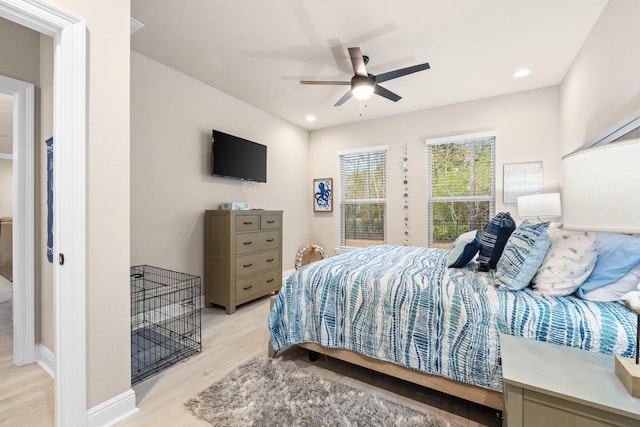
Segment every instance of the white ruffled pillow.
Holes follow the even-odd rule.
[[[532,280],[534,292],[540,294],[554,296],[562,296],[569,295],[575,292],[591,273],[595,265],[597,258],[596,233],[590,232],[570,231],[559,228],[550,228],[547,233],[551,239],[551,245],[541,265]]]

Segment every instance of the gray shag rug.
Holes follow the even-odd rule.
[[[303,370],[281,360],[259,357],[243,365],[185,403],[194,415],[216,426],[403,426],[425,426],[448,427],[457,425],[432,414],[423,413],[383,398],[371,392],[363,391]]]

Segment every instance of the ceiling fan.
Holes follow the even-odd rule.
[[[363,100],[367,99],[374,93],[396,102],[402,98],[399,95],[379,85],[379,83],[431,68],[428,63],[420,64],[375,75],[367,73],[366,66],[369,60],[368,56],[363,56],[360,47],[353,47],[348,48],[353,69],[355,74],[350,81],[300,81],[301,84],[316,85],[351,85],[351,90],[338,100],[334,106],[340,106],[354,95],[358,99]]]

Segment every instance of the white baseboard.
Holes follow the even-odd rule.
[[[88,410],[87,415],[87,425],[90,427],[105,427],[112,426],[140,411],[136,406],[136,399],[134,389],[130,389],[125,392],[107,401],[93,407]]]
[[[138,412],[136,405],[135,393],[131,388],[129,390],[109,400],[90,409],[87,414],[89,427],[107,426],[111,426]],[[40,343],[36,345],[36,361],[51,377],[55,379],[55,354],[43,344]]]
[[[55,379],[55,354],[47,347],[41,343],[36,344],[36,361],[39,366],[48,374]]]

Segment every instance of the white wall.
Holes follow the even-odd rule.
[[[558,191],[560,186],[559,91],[557,87],[553,87],[446,106],[380,119],[311,132],[309,155],[309,178],[334,177],[334,211],[330,213],[315,213],[310,225],[310,240],[331,251],[339,245],[340,215],[339,205],[340,189],[338,151],[371,146],[388,145],[387,162],[387,243],[400,245],[404,240],[404,186],[402,182],[402,146],[408,144],[409,182],[409,245],[426,245],[426,152],[425,139],[485,131],[496,131],[496,212],[508,211],[517,218],[516,204],[502,204],[502,171],[504,163],[543,161],[543,191]]]
[[[283,211],[283,269],[293,268],[296,252],[308,242],[309,217],[311,212],[310,192],[311,184],[307,178],[308,132],[137,53],[131,52],[131,265],[146,264],[203,276],[204,210],[218,209],[221,202],[232,201],[249,202],[250,207]],[[220,130],[268,146],[267,183],[251,183],[210,175],[211,129]]]
[[[567,154],[598,136],[606,129],[640,108],[640,30],[640,0],[611,0],[600,17],[561,84],[562,154]]]

